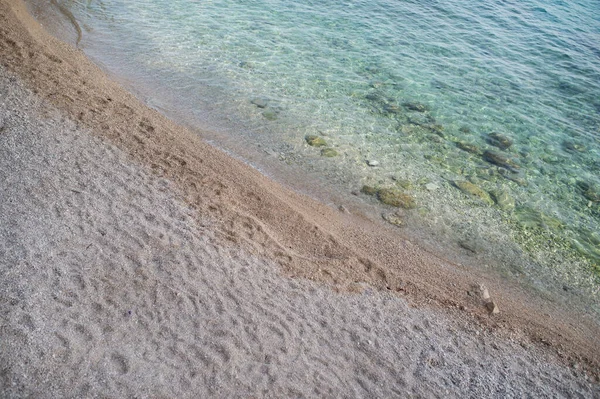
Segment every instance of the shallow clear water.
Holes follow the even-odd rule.
[[[597,299],[600,277],[600,3],[592,0],[564,1],[401,1],[397,0],[337,1],[218,0],[206,1],[158,0],[110,0],[64,1],[83,27],[82,49],[117,75],[141,87],[151,87],[148,102],[204,127],[224,132],[233,140],[260,148],[294,167],[320,174],[337,189],[349,194],[365,185],[399,189],[415,198],[418,207],[398,213],[406,230],[427,244],[454,246],[457,252],[544,289],[554,287]],[[321,149],[306,145],[305,135],[319,135],[339,154],[331,158],[321,156]],[[484,192],[469,197],[455,182],[468,181]],[[375,205],[376,199],[360,194]]]

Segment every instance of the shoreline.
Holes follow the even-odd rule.
[[[231,108],[255,108],[251,100],[209,98],[206,102],[174,92],[159,82],[140,74],[127,72],[135,65],[118,61],[124,56],[106,56],[92,38],[94,34],[90,32],[82,43],[82,51],[112,79],[121,85],[147,106],[156,110],[176,123],[201,136],[203,140],[258,170],[267,177],[288,188],[334,207],[343,206],[352,213],[366,217],[383,228],[390,228],[406,239],[445,260],[485,273],[490,270],[528,291],[569,308],[576,308],[580,313],[590,315],[600,323],[599,291],[589,259],[578,257],[555,229],[558,220],[542,210],[542,223],[536,227],[524,227],[540,209],[530,206],[530,200],[501,183],[472,182],[494,197],[494,192],[503,192],[516,201],[515,209],[499,213],[497,204],[488,207],[465,196],[454,183],[468,177],[462,174],[428,173],[423,176],[414,174],[415,165],[408,167],[400,173],[386,161],[373,169],[362,162],[362,171],[352,169],[355,156],[340,149],[340,157],[328,158],[319,156],[315,149],[305,143],[305,136],[314,130],[303,130],[283,122],[275,137],[267,123],[254,130],[250,125],[258,123],[245,111],[237,112]],[[63,17],[55,8],[38,8],[35,1],[29,1],[30,10],[52,35],[73,45],[77,39],[64,33],[73,31],[71,22]],[[360,188],[366,185],[381,188],[400,188],[415,199],[416,209],[406,211],[382,205],[376,197],[363,193]],[[216,112],[210,103],[225,104],[231,102],[238,105],[228,107],[226,112]],[[421,183],[425,179],[437,188],[430,190]],[[199,116],[192,110],[191,104],[198,105]],[[486,169],[491,175],[503,170]],[[333,134],[333,147],[338,148],[338,142]],[[179,95],[186,100],[178,101],[173,97]],[[327,137],[331,133],[319,133]]]
[[[15,74],[40,97],[74,120],[78,128],[89,129],[94,136],[119,148],[137,165],[172,184],[198,219],[219,226],[218,238],[255,256],[275,262],[287,277],[323,283],[338,292],[365,292],[365,286],[391,292],[415,306],[444,312],[452,318],[493,331],[499,337],[513,337],[541,348],[549,347],[567,362],[584,362],[589,370],[598,372],[600,363],[600,344],[597,324],[537,298],[493,275],[486,275],[443,260],[423,250],[389,230],[384,231],[359,215],[346,214],[282,187],[245,164],[204,143],[202,139],[140,103],[135,97],[110,80],[80,52],[50,36],[31,18],[22,2],[2,0],[0,4],[2,27],[0,31],[0,52],[4,67]],[[466,295],[471,286],[485,282],[501,309],[500,315],[490,315],[480,299]]]

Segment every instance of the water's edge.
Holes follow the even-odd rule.
[[[412,130],[401,137],[423,137],[396,142],[397,150],[409,155],[415,147],[430,162],[448,166],[450,170],[439,175],[417,168],[398,170],[392,156],[377,157],[378,138],[366,134],[348,139],[335,133],[340,129],[294,120],[297,114],[285,115],[289,105],[283,100],[264,97],[244,97],[227,106],[213,98],[211,102],[201,102],[199,111],[191,112],[187,99],[171,87],[169,82],[159,82],[158,76],[136,75],[128,64],[120,64],[118,56],[103,55],[103,45],[89,41],[93,33],[83,22],[84,29],[81,47],[90,58],[147,104],[183,124],[196,129],[210,142],[287,186],[330,204],[341,205],[365,213],[375,220],[398,224],[402,234],[450,260],[481,269],[493,269],[551,299],[576,304],[598,317],[598,275],[594,274],[591,260],[579,257],[571,242],[559,233],[564,229],[562,220],[527,203],[519,202],[508,213],[498,209],[498,198],[506,194],[498,191],[494,196],[478,191],[482,187],[491,192],[502,176],[492,176],[494,184],[488,184],[487,176],[472,172],[452,171],[452,159],[443,154],[456,145],[471,162],[479,163],[478,155],[467,152],[471,143],[451,136],[454,129],[468,135],[468,125],[454,126],[451,121],[442,133],[436,122],[445,120],[442,115],[432,122],[418,119],[436,114],[428,109],[424,112],[418,109],[424,102],[403,102],[401,113],[389,107],[397,102],[381,98],[377,80],[362,96],[372,103],[368,106],[391,122]],[[397,209],[379,204],[385,193],[380,189],[401,191],[411,196],[418,205],[413,209]],[[308,145],[305,137],[315,135],[328,143],[325,147],[337,152],[339,157],[324,157],[322,148]],[[525,195],[527,189],[517,174],[506,179],[513,196]],[[48,20],[57,17],[34,1],[27,1],[35,16],[45,15]],[[65,26],[59,22],[47,27],[54,34]],[[227,112],[221,115],[222,109],[230,110],[234,107],[240,109],[239,113]],[[359,144],[369,144],[373,150],[363,151]],[[236,129],[247,129],[250,134],[236,134]],[[448,217],[452,212],[460,214],[462,218]],[[274,142],[272,131],[281,133]],[[240,122],[244,115],[253,119]]]

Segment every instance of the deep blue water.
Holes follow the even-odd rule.
[[[333,188],[349,194],[364,185],[400,189],[416,198],[417,208],[401,212],[407,226],[434,236],[508,274],[542,285],[547,280],[597,296],[600,271],[600,3],[592,0],[564,1],[411,1],[389,0],[351,1],[212,0],[64,1],[83,27],[82,49],[134,86],[151,87],[148,102],[205,127],[226,132],[232,139],[261,149],[298,169],[306,168],[329,179]],[[305,142],[306,135],[321,135],[339,155],[329,159]],[[469,181],[494,200],[471,198],[456,187],[455,181]],[[487,150],[506,160],[493,163]],[[508,198],[500,207],[497,197]],[[513,144],[506,148],[505,137]]]

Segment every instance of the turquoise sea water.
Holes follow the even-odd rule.
[[[562,1],[416,1],[382,0],[356,1],[206,0],[107,0],[63,1],[83,27],[82,49],[116,75],[136,86],[147,88],[147,101],[193,124],[224,132],[232,141],[264,150],[265,157],[274,157],[298,169],[322,176],[337,191],[357,196],[381,209],[388,220],[402,220],[403,229],[429,247],[454,248],[457,254],[482,267],[495,268],[544,292],[553,290],[563,296],[586,297],[592,309],[598,302],[600,277],[600,3],[592,0]],[[389,217],[393,210],[360,191],[364,185],[398,190],[413,197],[417,206]],[[321,148],[307,146],[306,135],[320,136],[338,156],[324,157]]]

